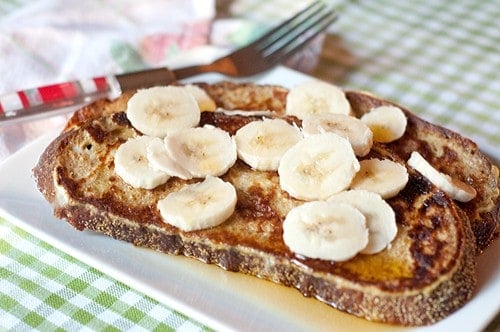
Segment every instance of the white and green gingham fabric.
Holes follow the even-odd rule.
[[[0,330],[26,331],[33,329],[45,331],[60,330],[72,331],[87,330],[121,331],[130,329],[148,331],[152,330],[165,331],[171,330],[186,331],[202,331],[208,329],[171,309],[90,267],[82,263],[0,218]]]
[[[496,160],[500,160],[500,25],[500,1],[478,1],[474,0],[452,1],[400,1],[396,0],[360,1],[335,1],[340,15],[325,41],[325,48],[318,68],[313,75],[345,87],[368,90],[406,106],[426,119],[447,126],[472,138]],[[176,311],[80,262],[11,224],[8,220],[0,218],[0,330],[129,330],[205,330],[210,329]],[[267,20],[281,16],[280,10],[290,2],[282,0],[259,2],[239,0],[230,8],[234,13],[256,21],[263,16]],[[499,316],[487,329],[494,331],[500,327]]]
[[[406,106],[426,119],[453,129],[471,138],[496,159],[500,160],[500,33],[500,1],[355,1],[342,3],[339,22],[334,27],[341,41],[336,45],[337,53],[333,54],[331,72],[317,73],[343,86],[368,90]]]

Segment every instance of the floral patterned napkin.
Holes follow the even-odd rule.
[[[23,89],[81,78],[100,76],[104,74],[117,73],[164,65],[171,59],[185,52],[209,43],[211,26],[215,13],[214,0],[170,0],[166,1],[152,0],[135,1],[131,0],[110,0],[106,1],[92,0],[80,1],[76,0],[0,1],[0,95]],[[65,115],[43,120],[14,125],[0,126],[0,162],[28,142],[54,128],[60,127],[66,120]]]

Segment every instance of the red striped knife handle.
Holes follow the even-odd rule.
[[[104,76],[61,83],[14,92],[0,96],[0,122],[4,121],[15,120],[30,116],[39,115],[60,109],[87,103],[104,98],[113,99],[119,97],[122,91],[128,90],[168,84],[175,80],[175,76],[173,72],[166,68],[159,68],[111,76]]]

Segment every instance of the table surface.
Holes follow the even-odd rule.
[[[385,0],[376,1],[335,1],[340,17],[329,30],[324,39],[318,63],[308,72],[313,76],[347,88],[367,90],[403,105],[425,119],[453,129],[474,140],[494,160],[500,160],[500,28],[500,1],[437,1],[429,2]],[[0,325],[7,329],[22,330],[86,329],[93,330],[111,329],[122,330],[132,328],[140,329],[211,330],[202,324],[134,289],[132,285],[126,285],[83,263],[14,225],[6,217],[0,217]],[[274,9],[262,5],[258,8],[250,1],[242,1],[239,7],[231,9],[241,14],[263,12],[271,16]],[[217,9],[226,15],[231,2],[219,0]],[[500,315],[485,329],[493,331],[500,329]],[[287,65],[297,68],[310,68],[310,63],[291,63]],[[0,135],[8,133],[8,129],[0,127]],[[255,19],[249,15],[245,19]]]

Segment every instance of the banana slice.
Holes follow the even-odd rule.
[[[364,114],[361,119],[371,130],[373,133],[373,140],[377,142],[388,143],[396,140],[402,137],[406,129],[407,123],[407,119],[403,112],[400,108],[393,106],[379,106]]]
[[[164,221],[184,231],[193,231],[218,226],[230,217],[235,209],[237,198],[236,190],[233,185],[220,179],[221,178],[208,176],[203,182],[188,185],[176,192],[171,193],[164,198],[158,201],[157,206]]]
[[[290,89],[287,95],[286,102],[286,114],[293,115],[301,119],[302,119],[311,114],[326,113],[331,113],[350,114],[351,110],[350,104],[346,97],[344,92],[338,87],[323,81],[307,81]]]
[[[302,128],[304,136],[308,136],[321,133],[322,132],[332,132],[348,139],[351,144],[356,155],[360,157],[364,156],[369,153],[373,143],[373,134],[366,124],[357,118],[344,114],[322,113],[320,114],[313,114],[305,117],[302,122]]]
[[[408,165],[412,167],[424,176],[432,183],[456,200],[463,202],[467,202],[476,197],[477,192],[473,187],[461,181],[439,171],[432,166],[421,154],[416,151],[413,151],[408,161]]]
[[[369,232],[368,245],[360,252],[364,254],[374,254],[379,252],[386,248],[392,241],[395,237],[397,233],[397,228],[395,214],[392,208],[387,202],[383,200],[381,196],[375,193],[363,190],[351,190],[338,193],[329,198],[327,202],[342,203],[349,204],[360,211],[366,217],[366,225]]]
[[[378,159],[374,158],[360,161],[360,169],[354,178],[350,186],[353,189],[362,189],[377,193],[386,199],[396,196],[406,185],[408,181],[408,173],[406,167],[400,164],[387,159]]]
[[[236,145],[228,133],[221,129],[211,126],[205,126],[203,127],[190,128],[171,134],[165,138],[165,145],[169,154],[176,163],[180,165],[194,177],[218,176],[223,174],[236,162],[237,156]]]
[[[291,210],[287,215],[283,224],[283,239],[286,245],[295,253],[311,258],[338,261],[344,261],[353,257],[360,251],[365,248],[368,243],[368,230],[365,225],[365,218],[361,212],[350,205],[346,204],[321,201],[314,201],[305,203]]]
[[[211,112],[215,111],[217,107],[213,99],[207,94],[205,90],[204,90],[198,86],[190,84],[183,86],[182,87],[189,93],[194,97],[199,107],[200,111],[207,111]]]
[[[356,173],[359,169],[359,163],[350,144],[347,140],[334,133],[324,133],[310,136],[301,140],[287,151],[283,156],[278,167],[278,171],[280,178],[280,186],[293,197],[303,200],[316,200],[325,199],[332,195],[345,189],[349,186]]]
[[[200,118],[200,110],[194,97],[183,88],[175,86],[162,86],[139,90],[128,100],[126,114],[133,127],[145,134],[151,136],[163,137],[171,133],[198,125]]]
[[[128,140],[119,146],[115,153],[114,162],[115,172],[128,184],[136,188],[152,189],[166,182],[171,177],[163,171],[156,170],[151,167],[147,158],[147,146],[153,138],[148,136],[140,136]]]
[[[151,167],[157,170],[167,173],[168,175],[178,177],[182,179],[187,180],[194,177],[185,169],[181,165],[174,161],[168,152],[162,139],[155,136],[147,145],[146,150],[147,154],[147,158],[149,162]]]
[[[256,170],[269,171],[277,170],[282,156],[288,149],[302,139],[302,133],[298,128],[281,119],[264,119],[261,121],[253,121],[242,127],[237,131],[234,137],[237,149],[238,157],[250,166]]]

